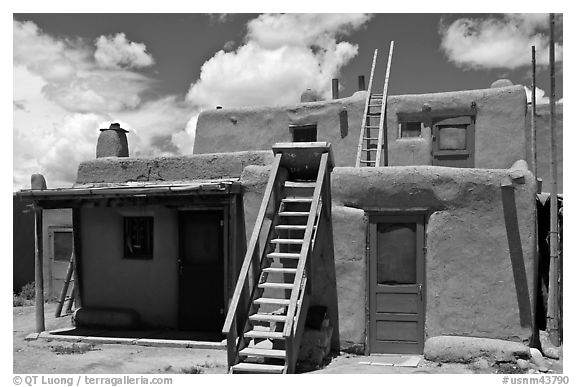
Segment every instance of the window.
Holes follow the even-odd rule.
[[[152,259],[153,255],[153,219],[152,215],[147,217],[124,217],[124,258],[133,259]]]
[[[305,124],[303,125],[289,125],[289,128],[292,134],[293,142],[313,142],[317,141],[317,124]]]
[[[438,125],[439,149],[442,150],[465,150],[467,142],[466,135],[467,125],[456,125]]]
[[[421,121],[407,121],[399,123],[399,138],[408,138],[421,137],[422,127],[423,126]]]

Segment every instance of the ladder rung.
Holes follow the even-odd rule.
[[[379,129],[379,126],[376,126],[366,125],[365,128],[372,129]]]
[[[269,268],[264,268],[263,271],[269,273],[292,274],[294,274],[298,271],[297,270],[296,268],[285,268],[267,267]]]
[[[280,305],[286,306],[290,304],[290,300],[285,299],[265,298],[259,298],[252,301],[256,304]]]
[[[246,347],[239,352],[240,356],[264,357],[267,358],[278,358],[282,359],[286,358],[286,350],[272,349],[259,348],[251,347]]]
[[[379,149],[375,148],[363,148],[362,151],[373,152],[373,151],[377,151]]]
[[[364,140],[372,141],[376,141],[380,139],[378,138],[368,137],[364,137]]]
[[[374,163],[377,161],[375,160],[360,160],[360,162],[365,163]]]
[[[244,337],[251,338],[255,338],[274,339],[283,339],[283,332],[263,331],[256,330],[252,330],[244,333]]]
[[[379,104],[369,104],[369,107],[380,107],[383,105]]]
[[[256,314],[249,316],[249,320],[255,321],[276,322],[285,322],[286,320],[286,316],[282,315],[264,314]]]
[[[306,212],[284,211],[278,213],[279,216],[290,217],[297,217],[308,216],[310,212]]]
[[[278,230],[304,230],[306,229],[306,225],[277,225],[274,227]]]
[[[267,257],[270,258],[282,258],[299,259],[300,257],[300,253],[274,253],[276,252],[267,254]]]
[[[242,372],[249,373],[262,373],[279,374],[283,372],[285,366],[281,365],[260,364],[256,363],[239,363],[231,367],[232,371]]]
[[[282,202],[287,203],[310,203],[312,202],[312,198],[296,197],[292,197],[290,198],[286,198],[282,199]]]
[[[316,184],[316,182],[300,182],[286,181],[284,184],[285,187],[296,188],[314,188]]]
[[[303,244],[304,239],[282,239],[276,238],[278,239],[273,239],[272,238],[271,243],[282,244]]]
[[[276,283],[266,282],[258,285],[259,288],[266,289],[283,289],[288,290],[292,289],[295,285],[288,283]]]

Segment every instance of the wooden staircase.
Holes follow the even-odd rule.
[[[384,88],[382,94],[376,94],[372,93],[372,87],[377,57],[378,50],[375,49],[371,70],[366,101],[357,152],[356,167],[377,167],[381,166],[382,152],[384,148],[384,165],[388,165],[387,154],[387,138],[385,134],[386,106],[390,68],[394,44],[393,40],[390,45]]]
[[[319,251],[316,237],[320,228],[326,228],[329,223],[330,206],[329,173],[334,165],[330,145],[326,143],[289,143],[274,145],[275,159],[253,232],[228,311],[223,331],[227,338],[229,373],[294,373],[311,292],[311,265]]]

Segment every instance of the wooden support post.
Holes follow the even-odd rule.
[[[550,86],[550,134],[551,148],[550,157],[551,179],[550,204],[550,256],[548,306],[547,311],[547,326],[551,343],[556,346],[560,345],[558,329],[558,315],[557,311],[558,301],[558,226],[557,189],[556,142],[555,119],[555,75],[554,30],[554,13],[550,14],[550,40],[549,44]]]
[[[35,294],[36,330],[37,333],[41,333],[45,330],[44,307],[44,294],[43,287],[44,289],[43,271],[43,238],[42,209],[36,204],[34,205],[35,223]]]
[[[532,77],[531,114],[531,142],[532,170],[536,179],[538,175],[537,172],[537,161],[536,138],[536,124],[535,120],[536,114],[536,56],[535,46],[532,46]]]

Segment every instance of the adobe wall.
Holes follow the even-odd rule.
[[[524,129],[524,122],[526,111],[526,96],[522,86],[415,95],[388,96],[387,127],[389,146],[389,165],[432,165],[432,155],[431,118],[471,114],[476,117],[475,130],[475,168],[508,168],[517,160],[526,158],[526,135]],[[305,103],[289,106],[240,108],[209,110],[202,112],[198,119],[194,149],[195,154],[257,149],[262,150],[270,149],[276,142],[292,141],[289,124],[304,124],[317,122],[317,140],[331,142],[337,166],[354,166],[366,96],[366,92],[356,92],[353,96],[335,100]],[[424,129],[420,138],[398,139],[398,114],[416,117],[424,122]],[[339,113],[346,109],[348,117],[348,130],[345,136],[341,135]]]
[[[510,168],[516,160],[526,159],[526,135],[524,125],[526,110],[526,95],[522,85],[508,87],[415,95],[390,96],[388,100],[387,113],[387,129],[389,145],[389,166],[410,165],[431,165],[432,137],[432,118],[453,117],[461,115],[475,115],[475,168]],[[425,124],[420,138],[399,138],[398,119],[402,114],[421,121]]]
[[[120,183],[142,181],[176,181],[205,180],[227,178],[238,178],[246,165],[265,165],[273,163],[274,155],[269,149],[265,151],[249,151],[174,157],[142,158],[106,157],[85,161],[80,164],[78,170],[76,184]]]
[[[144,209],[133,207],[111,208],[81,208],[82,248],[81,269],[83,306],[89,308],[127,308],[137,311],[144,323],[151,326],[170,327],[177,328],[178,294],[177,262],[178,254],[178,240],[177,213],[162,206],[151,206]],[[153,260],[123,259],[123,215],[154,216]]]
[[[331,180],[333,203],[332,208],[340,341],[341,349],[363,353],[366,340],[368,298],[366,237],[369,212],[424,210],[428,214],[426,229],[427,246],[426,265],[426,337],[442,335],[461,335],[520,340],[525,340],[530,336],[531,296],[533,289],[533,258],[532,254],[535,181],[523,162],[519,162],[510,170],[463,169],[427,166],[375,168],[362,168],[342,167],[334,169]],[[247,167],[240,180],[245,188],[244,206],[247,234],[249,238],[269,173],[269,167]],[[502,182],[510,182],[510,175],[517,180],[509,187],[501,187]]]
[[[373,169],[335,168],[332,180],[334,211],[343,211],[350,208],[381,212],[416,209],[428,211],[426,230],[427,249],[426,260],[426,337],[442,335],[460,335],[520,340],[527,340],[530,334],[531,298],[533,287],[534,196],[536,188],[535,180],[522,161],[509,170],[459,169],[427,166],[413,167],[393,167]],[[334,217],[334,223],[337,264],[355,265],[358,272],[366,268],[366,260],[358,260],[358,253],[365,243],[363,238],[358,238],[357,252],[342,256],[342,252],[353,250],[354,240],[335,234],[337,230],[366,226],[366,219],[347,217]],[[366,292],[366,281],[357,281],[357,273],[337,268],[339,297],[343,294]],[[362,316],[365,308],[359,301],[346,303],[339,299],[340,319],[350,316]],[[500,185],[511,175],[525,182],[504,188]],[[357,320],[354,331],[364,329],[365,321]]]
[[[292,142],[292,136],[289,129],[289,124],[302,124],[317,123],[317,141],[326,141],[331,143],[337,165],[354,165],[364,107],[366,92],[358,92],[350,97],[327,101],[311,102],[288,106],[272,107],[252,107],[210,110],[203,111],[198,118],[194,148],[194,154],[202,154],[212,152],[228,152],[240,150],[269,150],[276,142]],[[346,109],[348,120],[348,132],[343,135],[340,130],[340,113]]]

